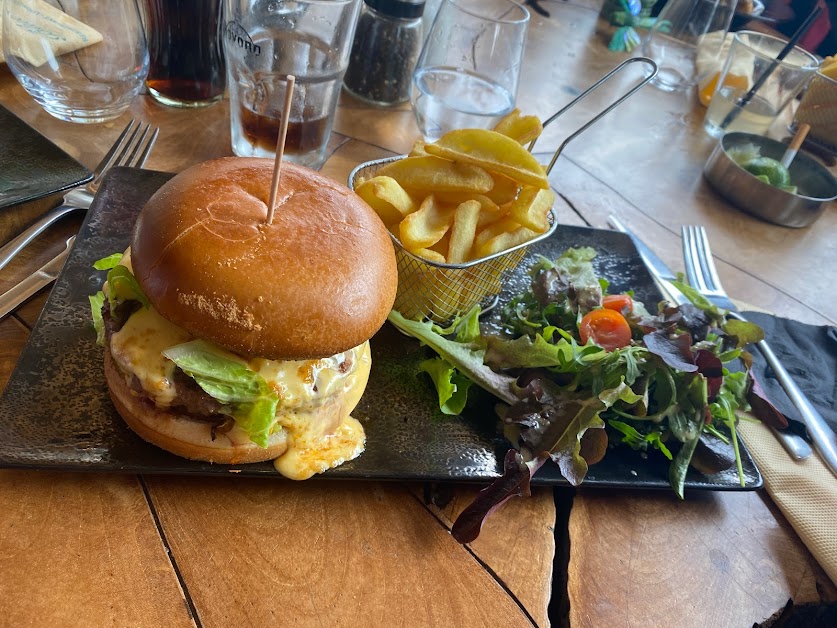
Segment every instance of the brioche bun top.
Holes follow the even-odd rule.
[[[386,228],[371,208],[351,190],[308,168],[283,162],[273,222],[266,222],[273,167],[271,159],[228,157],[190,167],[167,182],[152,196],[140,213],[130,249],[134,274],[149,300],[162,316],[193,334],[244,356],[286,360],[308,359],[334,355],[367,341],[382,325],[394,301],[397,279],[394,250]]]

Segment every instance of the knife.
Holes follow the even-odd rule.
[[[691,302],[688,298],[670,282],[677,279],[675,274],[639,237],[624,226],[616,217],[611,215],[608,219],[608,223],[615,229],[630,237],[643,261],[657,284],[664,298],[678,305]],[[805,439],[795,433],[777,429],[771,426],[771,430],[790,456],[795,460],[804,460],[813,454],[811,447]],[[734,305],[730,300],[729,305],[734,309]]]
[[[18,306],[40,290],[54,281],[60,272],[72,246],[75,236],[71,236],[67,241],[65,249],[42,267],[34,272],[18,284],[0,296],[0,319],[4,318]]]
[[[689,299],[670,282],[677,280],[675,273],[634,233],[628,229],[615,216],[610,215],[607,222],[616,230],[630,237],[642,260],[646,266],[664,298],[678,305],[690,303]]]

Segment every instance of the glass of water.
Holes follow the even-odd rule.
[[[734,36],[728,57],[721,72],[704,119],[704,129],[710,136],[719,138],[726,132],[738,131],[764,135],[783,110],[804,88],[817,70],[819,62],[815,56],[796,45],[780,63],[774,61],[787,44],[784,40],[765,34],[753,31],[737,31]],[[758,82],[759,87],[743,108],[741,101]],[[768,71],[767,78],[761,78]]]
[[[421,133],[427,141],[434,141],[450,130],[462,128],[490,128],[514,108],[529,22],[529,12],[525,7],[511,0],[442,0],[418,61],[414,75],[411,101]]]
[[[122,114],[143,88],[149,64],[148,50],[139,7],[136,0],[76,0],[72,2],[48,0],[35,3],[30,0],[7,0],[4,5],[2,42],[4,55],[12,72],[25,89],[48,113],[62,120],[84,123],[96,123],[112,119]]]

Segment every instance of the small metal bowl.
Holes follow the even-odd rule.
[[[797,193],[786,191],[760,180],[736,163],[730,155],[730,150],[749,144],[759,147],[761,156],[780,160],[787,148],[785,144],[762,136],[739,132],[724,134],[705,165],[704,176],[713,188],[737,207],[755,216],[772,223],[788,227],[804,227],[810,225],[822,214],[829,202],[837,199],[837,181],[831,173],[815,159],[800,151],[796,156],[789,169],[792,184],[797,186]]]

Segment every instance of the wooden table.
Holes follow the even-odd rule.
[[[691,494],[681,503],[672,494],[595,490],[538,491],[531,499],[512,501],[490,519],[478,541],[462,548],[447,534],[452,520],[476,492],[471,486],[440,487],[435,505],[422,486],[404,483],[287,482],[1,470],[0,485],[0,626],[484,626],[570,625],[574,628],[612,626],[747,626],[766,620],[791,598],[797,603],[837,600],[836,590],[764,492]],[[832,207],[813,228],[796,231],[766,224],[733,209],[706,186],[700,171],[713,143],[701,131],[702,112],[692,95],[663,93],[649,86],[574,142],[563,153],[551,175],[561,223],[605,227],[608,214],[617,214],[673,267],[682,269],[679,228],[684,223],[704,223],[713,242],[723,283],[736,298],[782,315],[814,323],[837,323],[832,286],[837,266],[837,214]],[[159,125],[162,133],[147,168],[175,172],[207,159],[230,154],[227,102],[201,110],[174,110],[141,96],[121,119],[92,127],[60,122],[39,109],[3,66],[0,70],[0,102],[89,167],[93,167],[131,116]],[[624,58],[606,50],[611,28],[598,20],[599,1],[544,2],[552,17],[533,16],[518,102],[525,112],[548,116]],[[417,133],[410,108],[372,109],[343,96],[323,171],[341,181],[357,162],[408,151]],[[4,386],[46,299],[45,290],[0,323],[0,388]],[[79,229],[80,217],[71,217],[57,226],[0,273],[2,292],[59,251],[66,236]],[[638,72],[621,78],[549,129],[537,150],[550,150],[601,106],[635,81]]]

